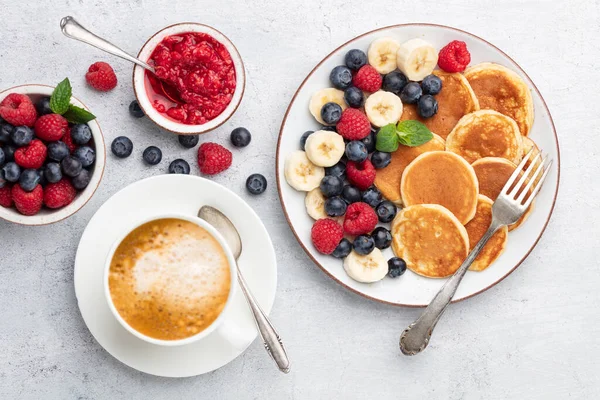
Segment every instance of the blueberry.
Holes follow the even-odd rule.
[[[348,160],[360,163],[366,160],[368,156],[367,146],[361,141],[351,141],[346,145],[345,154]]]
[[[152,165],[156,165],[160,163],[162,159],[162,152],[158,147],[154,146],[149,146],[144,150],[143,155],[143,159],[147,164]]]
[[[342,179],[345,177],[346,165],[343,161],[340,161],[334,165],[330,167],[326,167],[325,170],[325,174],[327,175],[331,175],[339,177]]]
[[[336,132],[336,127],[334,126],[323,126],[319,129],[322,130],[327,131],[331,131]]]
[[[88,185],[91,179],[91,175],[90,171],[83,169],[77,176],[72,178],[71,182],[75,189],[80,190],[81,190],[85,189]]]
[[[88,167],[94,163],[95,159],[95,151],[91,147],[87,146],[83,146],[76,149],[73,154],[73,157],[80,161],[84,168]]]
[[[403,103],[408,104],[413,104],[417,103],[422,94],[422,90],[420,85],[416,82],[410,82],[404,87],[400,94],[400,98]]]
[[[344,258],[349,255],[352,250],[352,244],[348,239],[344,238],[343,238],[338,245],[331,255],[334,257],[339,258]]]
[[[59,162],[65,157],[70,154],[69,149],[65,143],[61,141],[52,142],[47,145],[47,155],[49,159],[55,161]]]
[[[362,201],[368,204],[372,207],[375,208],[382,200],[382,195],[380,191],[374,186],[371,186],[371,187],[367,189],[363,192],[362,193],[361,197]]]
[[[82,164],[80,160],[72,156],[66,156],[61,162],[61,168],[64,175],[71,177],[75,177],[80,173],[83,168]]]
[[[38,183],[44,187],[46,186],[48,182],[45,176],[44,172],[45,168],[43,167],[39,169],[37,171],[40,179]]]
[[[0,171],[0,188],[2,188],[6,186],[6,182],[7,182],[4,175],[4,172],[1,168]]]
[[[141,118],[145,116],[144,112],[140,106],[138,100],[134,100],[130,103],[129,108],[129,114],[136,118]]]
[[[391,278],[395,278],[400,276],[406,271],[407,265],[406,267],[406,262],[402,259],[397,257],[393,257],[388,260],[388,274]]]
[[[442,86],[442,82],[440,78],[432,74],[427,76],[422,80],[421,85],[422,90],[423,94],[435,95],[441,92]]]
[[[119,136],[113,140],[111,145],[111,149],[114,155],[120,158],[125,158],[130,156],[132,152],[133,148],[133,144],[131,140],[124,136]]]
[[[44,97],[43,97],[37,102],[35,106],[38,114],[40,116],[53,113],[52,109],[50,107],[50,97],[46,96]]]
[[[382,250],[387,248],[391,245],[392,239],[391,234],[389,230],[383,227],[378,227],[371,233],[371,237],[373,238],[375,246],[376,247]]]
[[[347,89],[351,85],[352,81],[352,73],[350,69],[345,66],[341,65],[335,67],[331,72],[329,77],[332,84],[335,88],[342,90]]]
[[[360,235],[355,238],[353,245],[356,252],[360,254],[365,255],[369,254],[373,251],[375,247],[375,243],[372,237],[368,235]]]
[[[332,175],[328,175],[323,178],[320,184],[320,189],[322,193],[325,197],[330,197],[337,196],[341,194],[343,190],[343,181],[340,177]]]
[[[198,144],[199,140],[199,135],[178,135],[178,140],[181,145],[185,148],[189,149],[194,147]]]
[[[265,177],[261,174],[256,173],[249,176],[246,181],[246,187],[249,193],[256,195],[261,194],[266,191],[267,185],[267,181]]]
[[[356,202],[360,202],[362,199],[360,190],[354,186],[350,185],[348,185],[343,188],[341,197],[349,204],[355,203]]]
[[[350,107],[355,108],[359,108],[363,106],[365,101],[364,94],[361,90],[353,86],[349,86],[344,92],[344,100]]]
[[[2,169],[4,173],[4,179],[9,182],[13,183],[18,181],[21,173],[21,169],[16,163],[11,161],[12,162],[7,162],[2,168]]]
[[[383,77],[382,89],[385,91],[391,92],[397,95],[399,95],[407,84],[408,80],[402,72],[398,71],[394,71],[387,74]]]
[[[342,113],[342,109],[340,105],[336,103],[332,102],[328,102],[322,106],[321,111],[321,117],[325,123],[330,124],[336,124],[340,119]]]
[[[391,155],[392,154],[384,152],[376,151],[372,154],[371,158],[371,162],[376,169],[381,169],[386,167],[390,164],[391,160]]]
[[[397,209],[395,205],[390,201],[384,200],[377,205],[375,210],[380,222],[384,223],[388,223],[392,221],[396,215]]]
[[[78,145],[82,145],[86,144],[91,140],[92,134],[91,130],[87,124],[76,124],[70,129],[72,142]]]
[[[23,190],[27,192],[31,192],[39,183],[40,177],[37,170],[33,169],[25,169],[21,174],[19,180],[19,184]]]
[[[345,62],[346,66],[352,70],[356,71],[366,64],[367,64],[367,56],[362,50],[356,49],[351,49],[345,56]]]
[[[190,165],[185,160],[181,159],[177,159],[170,163],[168,170],[170,174],[189,174],[190,172]]]
[[[238,127],[231,132],[230,139],[232,143],[235,147],[246,147],[250,143],[251,139],[251,133],[247,129],[242,127]]]
[[[418,114],[423,118],[429,118],[433,116],[437,113],[438,109],[438,104],[436,99],[431,95],[427,94],[420,97],[417,108]]]
[[[18,126],[13,129],[11,133],[11,138],[13,143],[18,147],[26,146],[31,142],[34,136],[34,130],[26,126]]]
[[[376,134],[377,132],[375,130],[371,130],[371,133],[366,137],[361,140],[365,145],[368,153],[373,153],[376,149]]]
[[[311,134],[315,132],[313,131],[307,131],[303,133],[300,139],[300,146],[301,150],[305,151],[305,147],[306,141]]]
[[[1,147],[0,149],[0,168],[6,161],[6,157],[3,149]]]
[[[14,145],[10,144],[6,144],[1,148],[3,148],[6,162],[10,161],[14,161],[14,154],[16,150],[16,148]]]
[[[338,196],[327,198],[324,204],[324,208],[327,215],[331,217],[343,216],[346,212],[347,204],[342,198]]]
[[[62,178],[62,172],[59,163],[55,162],[51,162],[47,163],[44,169],[44,175],[47,181],[51,183],[55,183],[61,180]]]
[[[14,128],[12,125],[6,122],[2,122],[1,124],[0,122],[0,142],[7,143],[11,141],[11,133]]]

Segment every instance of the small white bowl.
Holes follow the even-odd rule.
[[[103,136],[97,120],[93,120],[87,123],[91,129],[96,155],[96,159],[91,171],[92,175],[91,180],[87,187],[83,191],[78,192],[73,202],[66,206],[55,210],[44,208],[37,214],[32,216],[26,216],[21,214],[14,208],[5,208],[0,206],[0,218],[22,225],[34,226],[51,224],[65,219],[79,211],[89,200],[93,195],[98,187],[102,178],[104,171],[106,159],[106,151]],[[27,84],[10,88],[0,92],[0,102],[8,95],[12,93],[17,93],[29,95],[35,99],[36,96],[50,96],[55,88],[51,86],[35,84]],[[72,96],[71,103],[75,105],[90,111],[81,101]]]
[[[156,47],[165,37],[188,32],[196,32],[209,34],[226,47],[232,57],[236,75],[236,88],[232,100],[224,111],[217,117],[201,125],[194,125],[184,124],[173,120],[158,112],[153,106],[145,86],[145,69],[136,65],[133,70],[133,85],[136,98],[147,117],[160,127],[176,134],[189,135],[206,133],[218,127],[224,123],[232,116],[239,106],[245,90],[245,72],[243,63],[240,55],[233,43],[223,34],[210,26],[197,23],[179,23],[162,29],[149,38],[143,46],[137,56],[141,61],[147,61]]]

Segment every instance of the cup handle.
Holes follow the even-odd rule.
[[[249,336],[247,332],[240,328],[238,324],[230,320],[224,320],[220,325],[217,330],[218,334],[228,342],[237,350],[243,350],[250,344],[252,340]]]

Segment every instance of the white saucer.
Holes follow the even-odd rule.
[[[103,289],[103,273],[105,259],[117,235],[137,221],[167,212],[188,213],[195,216],[202,205],[210,205],[219,209],[229,217],[239,230],[244,247],[239,264],[248,284],[265,312],[270,312],[275,298],[277,273],[275,252],[270,237],[258,216],[241,198],[221,185],[199,177],[186,175],[163,175],[136,182],[118,192],[102,205],[90,221],[81,238],[76,256],[74,275],[75,291],[82,316],[91,333],[102,347],[118,360],[135,369],[150,374],[168,377],[185,377],[203,374],[222,367],[241,354],[243,350],[235,349],[215,332],[197,343],[174,347],[162,347],[143,342],[124,329],[115,319],[108,308]],[[241,292],[237,292],[227,313],[240,328],[248,331],[247,336],[253,340],[257,334],[252,315]],[[270,362],[266,356],[264,362]]]

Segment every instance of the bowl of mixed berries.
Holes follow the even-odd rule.
[[[0,218],[23,225],[44,225],[62,220],[72,215],[85,205],[99,185],[105,166],[105,147],[102,133],[94,115],[79,100],[72,96],[71,83],[66,79],[55,87],[33,84],[17,86],[0,92]]]

